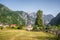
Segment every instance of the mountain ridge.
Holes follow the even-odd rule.
[[[60,25],[60,12],[59,12],[56,17],[55,17],[50,21],[49,25]]]

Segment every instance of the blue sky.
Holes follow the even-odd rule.
[[[60,0],[0,0],[0,3],[4,4],[6,6],[12,10],[17,11],[17,10],[20,11],[24,11],[29,13],[34,12],[35,12],[40,9],[41,10],[43,11],[43,14],[48,15],[46,14],[51,14],[55,16],[60,12]]]

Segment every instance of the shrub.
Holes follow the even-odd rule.
[[[37,26],[39,25],[34,25],[33,28],[34,31],[40,31],[41,29],[42,28]]]
[[[3,28],[1,25],[0,27],[1,31]]]
[[[47,33],[49,29],[49,27],[46,27],[45,30]]]
[[[17,29],[22,29],[22,26],[18,26]]]
[[[33,27],[33,30],[37,30],[37,26],[35,24]]]

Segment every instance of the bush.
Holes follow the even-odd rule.
[[[49,27],[46,27],[45,30],[47,33],[49,29]]]
[[[22,27],[17,27],[17,29],[22,29]]]
[[[13,27],[14,26],[10,27],[6,27],[9,29],[17,29],[17,26]]]
[[[37,30],[37,26],[33,26],[33,30]]]
[[[22,26],[18,26],[17,29],[22,29]]]
[[[1,31],[3,28],[1,25],[0,27]]]
[[[41,28],[37,26],[39,25],[34,25],[33,28],[34,31],[40,31],[41,29]]]

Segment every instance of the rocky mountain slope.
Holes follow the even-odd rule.
[[[50,22],[53,17],[54,19],[54,16],[50,14],[46,15],[42,15],[44,16],[42,17],[44,25],[46,25]]]
[[[58,15],[52,19],[49,23],[49,25],[60,25],[60,13],[58,13]]]

